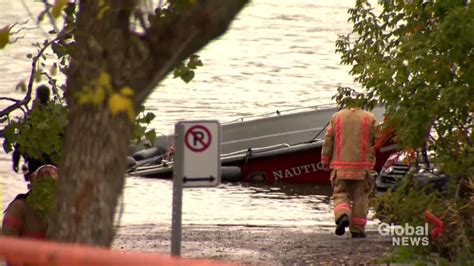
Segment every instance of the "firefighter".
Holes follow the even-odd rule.
[[[19,143],[15,143],[14,148],[12,155],[13,170],[18,173],[19,167],[20,158],[23,157],[24,162],[27,164],[27,168],[23,168],[24,177],[25,181],[30,181],[30,174],[31,174],[42,165],[47,164],[54,164],[51,155],[44,153],[42,153],[37,159],[25,153],[20,151],[20,147]],[[45,85],[39,85],[36,90],[36,96],[33,102],[33,107],[31,111],[32,112],[36,109],[43,109],[47,107],[50,102],[50,89]],[[28,113],[24,120],[27,121],[31,113]]]
[[[368,193],[372,190],[375,174],[373,170],[375,163],[375,155],[372,147],[376,138],[376,119],[373,113],[357,108],[348,108],[339,111],[333,115],[327,128],[324,145],[322,150],[321,161],[325,169],[331,169],[331,182],[333,186],[334,211],[336,226],[335,235],[344,235],[346,227],[349,227],[352,238],[365,238],[365,226],[367,221],[368,205]]]

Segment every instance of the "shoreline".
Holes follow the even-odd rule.
[[[371,228],[367,229],[367,239],[351,239],[348,232],[342,237],[335,236],[332,228],[309,227],[255,226],[223,225],[183,225],[182,230],[181,257],[186,258],[198,258],[224,261],[247,265],[298,265],[305,264],[322,265],[357,264],[370,265],[379,264],[378,260],[389,255],[394,248],[389,237],[380,235],[377,231]],[[116,250],[159,253],[169,255],[171,247],[171,228],[160,225],[148,225],[119,226],[112,248]]]

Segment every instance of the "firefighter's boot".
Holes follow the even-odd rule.
[[[344,214],[344,215],[341,216],[336,223],[337,224],[336,227],[335,234],[339,236],[344,235],[345,231],[345,228],[349,226],[350,224],[350,222],[348,216]]]

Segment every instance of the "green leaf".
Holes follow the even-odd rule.
[[[181,63],[177,65],[173,73],[174,74],[174,78],[180,77],[182,74],[182,73],[185,69],[186,68],[183,63]]]
[[[41,69],[37,69],[37,71],[35,71],[34,76],[35,83],[36,82],[38,83],[41,82],[42,78],[42,71]]]
[[[195,74],[194,71],[190,70],[187,70],[182,73],[181,74],[181,78],[184,82],[188,83],[193,79]]]
[[[68,51],[66,47],[57,42],[53,42],[51,46],[51,47],[53,51],[57,56],[59,58],[63,57],[64,56],[68,53]]]
[[[3,142],[3,150],[6,152],[4,153],[8,153],[12,151],[12,145],[10,141],[9,140],[5,138]]]
[[[68,3],[65,9],[64,10],[67,16],[73,16],[75,13],[76,9],[76,5],[73,3]]]
[[[66,7],[67,3],[67,0],[55,0],[55,2],[52,9],[51,14],[52,14],[54,18],[58,18],[61,14],[62,10]]]
[[[56,180],[52,177],[48,176],[44,176],[36,181],[31,183],[31,191],[26,200],[27,204],[45,221],[48,217],[54,203],[56,184]]]
[[[43,121],[39,123],[38,123],[36,127],[38,129],[45,129],[49,127],[48,122],[49,121]]]
[[[10,25],[8,25],[0,29],[0,49],[3,49],[9,42],[10,36],[10,32],[11,28]]]
[[[190,69],[195,69],[199,66],[203,66],[203,64],[201,60],[199,60],[199,56],[197,55],[193,55],[191,56],[190,56],[188,64],[187,62],[187,67]]]
[[[138,124],[135,124],[133,128],[133,138],[137,140],[140,140],[144,135],[146,131],[146,127],[142,126]]]
[[[149,112],[145,115],[144,120],[144,122],[148,124],[156,117],[154,113],[150,112]]]
[[[145,138],[149,140],[150,140],[151,143],[155,143],[157,137],[156,132],[153,128],[152,130],[147,131],[145,134]]]
[[[203,64],[198,55],[191,55],[189,58],[187,63],[185,64],[182,62],[176,67],[173,73],[174,74],[174,78],[180,77],[184,82],[188,83],[194,78],[195,74],[196,73],[192,70],[200,66],[203,66]]]

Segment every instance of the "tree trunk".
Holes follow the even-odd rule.
[[[92,108],[85,106],[79,106],[76,110],[72,110],[70,117],[70,123],[66,132],[64,147],[63,161],[60,167],[60,177],[57,198],[62,200],[56,203],[56,216],[51,220],[49,236],[54,240],[92,244],[104,246],[110,246],[114,237],[113,220],[118,198],[121,194],[124,186],[125,160],[127,154],[130,137],[130,124],[126,116],[111,117],[109,110]]]
[[[62,160],[60,164],[60,176],[58,184],[56,208],[53,212],[48,230],[48,237],[54,240],[70,242],[110,246],[114,237],[113,220],[117,201],[123,190],[126,167],[125,163],[131,134],[131,126],[130,121],[125,113],[113,116],[108,107],[109,91],[101,104],[86,103],[81,105],[78,101],[78,93],[83,92],[87,87],[95,89],[100,72],[107,72],[111,78],[110,85],[114,93],[127,84],[123,77],[125,73],[131,75],[130,70],[126,71],[127,62],[128,26],[130,13],[133,9],[133,0],[107,1],[109,8],[100,16],[102,7],[94,0],[82,0],[80,2],[75,31],[75,48],[71,52],[71,62],[68,68],[65,95],[70,110],[68,118],[69,123],[65,132]]]

